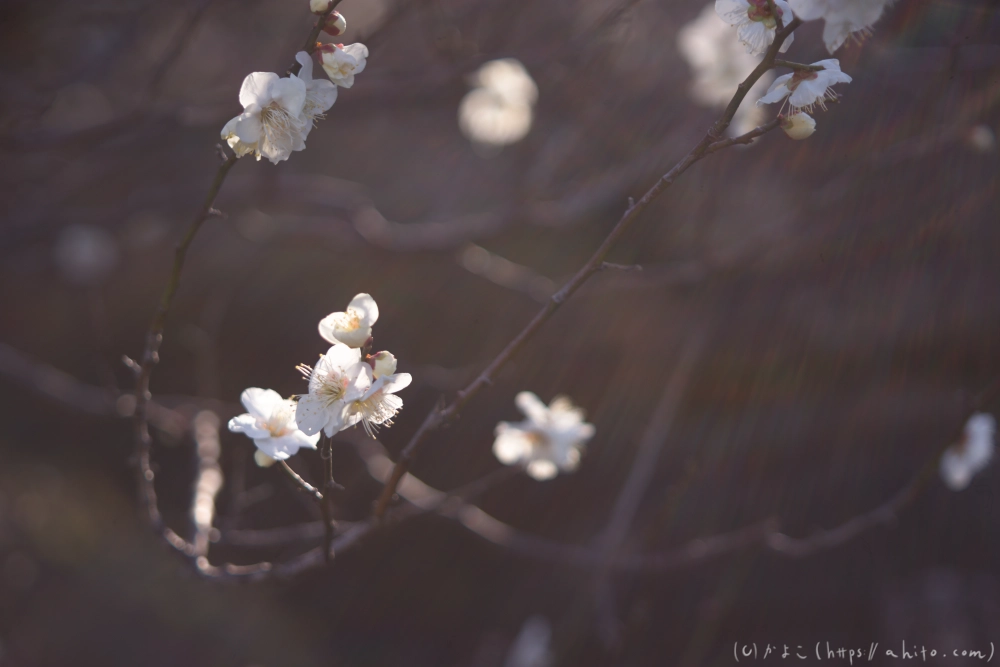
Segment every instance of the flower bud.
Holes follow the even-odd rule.
[[[277,461],[258,449],[254,454],[254,459],[257,466],[264,468],[272,466]]]
[[[338,36],[343,34],[346,30],[346,19],[338,12],[334,10],[325,20],[323,30],[326,33],[332,36]]]
[[[815,131],[816,122],[810,115],[804,112],[798,112],[781,120],[780,126],[790,138],[797,140],[804,139],[812,135]]]
[[[375,380],[384,375],[391,375],[395,373],[397,365],[397,361],[393,354],[386,351],[381,351],[372,356],[373,362],[373,376]]]
[[[310,9],[312,13],[319,15],[323,15],[328,12],[332,4],[332,0],[310,0]]]

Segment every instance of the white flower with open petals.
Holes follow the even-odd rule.
[[[836,99],[837,95],[830,87],[834,84],[851,82],[851,77],[841,71],[839,61],[834,58],[813,63],[812,67],[822,67],[819,71],[796,70],[792,73],[780,76],[774,81],[767,94],[758,101],[757,105],[773,103],[787,99],[787,103],[793,110],[802,109],[811,112],[816,104],[825,109],[825,100]]]
[[[361,359],[360,350],[337,342],[320,359],[315,368],[302,365],[297,368],[309,381],[309,393],[299,398],[296,414],[297,426],[308,435],[317,434],[321,429],[329,437],[357,422],[348,411],[349,405],[366,394],[372,383],[372,368]]]
[[[553,478],[560,472],[571,472],[578,467],[583,446],[595,433],[594,425],[584,422],[584,412],[564,396],[556,397],[548,407],[532,392],[520,392],[514,400],[527,419],[518,423],[500,422],[495,429],[496,440],[492,449],[498,460],[505,465],[523,464],[531,477],[539,481]]]
[[[318,327],[320,335],[330,343],[342,343],[353,348],[361,348],[372,334],[372,325],[378,320],[379,312],[375,301],[369,294],[361,293],[354,297],[344,312],[332,313],[321,320]]]
[[[297,407],[294,401],[284,399],[276,392],[270,389],[248,388],[241,395],[241,401],[248,412],[231,419],[228,425],[230,431],[245,434],[253,440],[259,451],[271,459],[284,460],[297,453],[302,447],[315,449],[319,438],[318,434],[308,435],[297,428],[295,416]]]
[[[736,27],[739,39],[746,47],[747,52],[756,55],[763,54],[774,41],[777,27],[786,25],[792,21],[792,11],[786,0],[774,0],[776,16],[772,15],[767,0],[716,0],[715,7],[717,15],[730,25]],[[786,52],[795,37],[791,33],[784,41],[778,51]]]
[[[890,0],[788,0],[795,15],[805,21],[824,18],[823,40],[831,55],[852,36],[856,41],[869,34],[873,25],[882,15]]]
[[[307,126],[308,122],[303,112],[307,94],[305,83],[298,77],[281,78],[276,74],[268,72],[253,72],[245,78],[241,88],[239,99],[245,112],[230,120],[222,130],[221,136],[240,157],[252,153],[256,155],[258,160],[263,156],[275,164],[288,158],[292,150],[302,150],[296,146],[304,146],[301,137]]]
[[[310,55],[304,51],[300,51],[295,56],[296,60],[301,66],[298,75],[290,75],[303,81],[306,89],[306,95],[302,110],[302,114],[307,122],[300,135],[301,147],[295,150],[301,150],[305,147],[304,143],[316,120],[325,118],[325,112],[331,108],[338,96],[338,87],[330,81],[323,79],[313,79],[313,61]]]
[[[374,381],[364,395],[350,403],[347,410],[347,423],[352,425],[360,422],[368,434],[374,438],[376,433],[381,426],[391,426],[393,418],[403,406],[403,400],[394,394],[408,386],[412,380],[411,374],[405,373],[399,374],[382,375]]]
[[[984,413],[976,413],[971,416],[965,426],[962,439],[947,449],[941,457],[940,470],[944,483],[951,489],[957,491],[965,489],[975,475],[986,467],[992,458],[994,450],[994,436],[996,429],[996,421],[992,415]]]
[[[321,57],[321,65],[332,82],[341,87],[349,88],[353,86],[355,76],[365,70],[368,51],[366,46],[359,43],[344,45],[325,44],[318,49]]]

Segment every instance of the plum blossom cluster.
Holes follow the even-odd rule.
[[[263,157],[275,164],[288,159],[292,152],[304,150],[307,137],[315,125],[336,102],[339,88],[351,88],[355,75],[365,70],[368,49],[362,44],[318,44],[315,53],[328,79],[313,79],[313,55],[304,51],[298,52],[295,58],[300,67],[298,73],[283,77],[271,72],[252,72],[244,80],[238,97],[244,112],[225,123],[220,136],[239,157],[252,154],[259,160]],[[313,11],[322,15],[324,33],[341,35],[346,29],[346,22],[338,12],[329,12],[330,2],[313,1],[310,6]]]
[[[391,426],[392,420],[402,407],[403,401],[396,393],[410,384],[412,379],[409,373],[396,373],[397,359],[388,351],[371,352],[373,341],[372,328],[379,316],[377,304],[370,295],[362,293],[355,296],[345,311],[333,313],[319,321],[319,334],[331,345],[314,366],[300,365],[297,370],[308,380],[308,393],[286,399],[271,389],[249,388],[240,397],[248,412],[229,421],[229,430],[245,434],[253,440],[260,453],[267,458],[257,457],[258,463],[270,463],[268,459],[285,460],[303,448],[315,448],[322,434],[331,437],[343,430],[359,424],[373,438],[380,427]]]
[[[553,478],[560,472],[571,472],[577,469],[586,442],[592,438],[596,427],[584,421],[584,412],[565,396],[558,396],[547,406],[533,393],[525,391],[518,394],[515,398],[516,405],[527,418],[519,423],[499,422],[496,427],[493,451],[498,460],[505,465],[523,465],[530,476],[539,481]]]
[[[943,454],[940,461],[940,473],[945,484],[955,492],[967,488],[973,477],[984,469],[992,459],[995,446],[994,441],[996,422],[992,415],[984,413],[976,413],[971,416],[965,425],[962,438],[947,449]]]
[[[738,39],[746,48],[747,54],[762,55],[774,41],[778,30],[788,25],[794,16],[803,21],[823,19],[825,24],[823,38],[831,55],[851,37],[856,41],[871,32],[872,27],[893,0],[766,0],[715,0],[715,12],[726,23],[735,28]],[[838,98],[831,86],[851,82],[851,77],[841,71],[839,59],[827,59],[808,65],[783,62],[778,63],[793,69],[792,73],[778,77],[766,93],[758,100],[757,105],[782,102],[779,112],[780,126],[792,139],[803,139],[815,132],[816,120],[810,115],[817,106],[825,111],[827,102]],[[779,49],[782,53],[790,46],[794,35],[789,34]]]

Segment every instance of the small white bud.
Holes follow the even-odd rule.
[[[310,0],[310,9],[312,13],[319,15],[326,14],[329,10],[333,0]]]
[[[276,460],[258,449],[254,454],[254,458],[255,462],[258,467],[266,468],[272,466],[275,462],[276,464]]]
[[[810,115],[804,112],[799,112],[785,118],[781,121],[780,126],[789,137],[796,140],[804,139],[810,136],[815,132],[816,122]]]
[[[339,12],[333,11],[326,19],[322,31],[332,36],[338,36],[346,32],[346,20]]]
[[[386,351],[381,351],[373,356],[374,361],[373,372],[374,380],[384,375],[392,375],[396,372],[397,362],[395,356]]]

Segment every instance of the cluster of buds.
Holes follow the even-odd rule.
[[[330,80],[313,79],[313,55],[303,50],[295,55],[300,71],[284,78],[269,72],[253,72],[245,78],[238,98],[245,111],[225,124],[220,135],[239,157],[253,153],[258,160],[263,157],[276,164],[288,158],[292,152],[303,150],[310,131],[336,101],[339,87],[348,88],[354,84],[354,76],[365,69],[368,50],[363,44],[317,44],[315,50]],[[311,11],[322,16],[323,31],[337,37],[346,31],[346,22],[343,16],[332,10],[331,0],[310,0]]]

